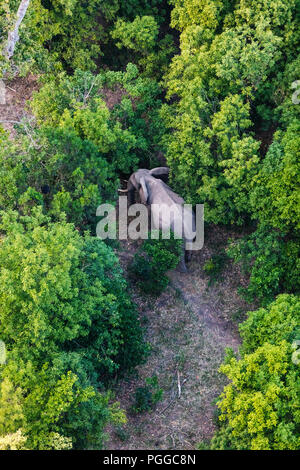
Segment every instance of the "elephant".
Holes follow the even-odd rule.
[[[187,272],[186,261],[190,261],[190,252],[187,246],[195,239],[195,227],[196,225],[194,212],[190,209],[184,206],[184,199],[177,194],[166,184],[169,174],[169,168],[165,167],[158,167],[151,170],[145,169],[139,169],[131,175],[127,183],[127,189],[121,192],[127,192],[130,206],[135,202],[135,192],[138,191],[140,197],[140,201],[147,206],[151,206],[152,229],[172,230],[175,233],[181,233],[184,243],[184,251],[179,263],[178,268],[179,272]],[[172,207],[171,217],[159,209],[164,206]]]

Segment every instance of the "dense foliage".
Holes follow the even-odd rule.
[[[278,292],[300,292],[300,261],[299,256],[300,252],[299,233],[280,232],[265,224],[260,224],[254,233],[237,242],[233,242],[227,252],[237,261],[241,261],[244,272],[250,274],[250,280],[247,288],[240,288],[241,291],[248,300],[258,299],[263,303],[267,303],[271,301]]]
[[[211,448],[216,449],[235,449],[268,450],[299,449],[300,443],[300,382],[299,369],[300,361],[293,358],[293,344],[296,339],[300,340],[300,297],[285,294],[280,296],[266,308],[262,308],[249,314],[248,318],[240,327],[243,340],[242,358],[239,360],[229,355],[225,364],[221,366],[221,370],[232,382],[226,386],[218,404],[221,412],[219,418],[223,424],[213,439]]]
[[[173,38],[170,34],[166,34],[161,38],[159,38],[159,27],[158,23],[153,16],[147,16],[137,17],[131,23],[120,18],[116,23],[114,28],[111,33],[112,38],[116,40],[116,45],[121,51],[125,50],[129,60],[134,61],[138,64],[142,75],[159,79],[167,72],[169,61],[175,51],[175,47]]]
[[[166,12],[161,6],[163,0],[91,0],[87,3],[82,0],[70,0],[66,2],[61,0],[31,0],[20,30],[20,40],[17,46],[13,62],[11,66],[12,71],[19,70],[24,74],[33,70],[54,73],[63,69],[74,70],[78,68],[82,70],[95,70],[98,62],[103,63],[110,59],[106,57],[105,52],[108,46],[113,47],[110,41],[110,33],[117,18],[121,17],[128,21],[134,20],[136,15],[142,14],[147,15],[154,15],[153,21],[163,22]],[[12,29],[19,4],[19,0],[4,0],[0,6],[0,44],[6,42],[8,31]],[[1,64],[6,71],[8,66],[3,49],[0,58]]]
[[[101,154],[109,163],[112,170],[130,173],[140,162],[144,165],[152,165],[156,163],[156,157],[159,150],[159,144],[164,128],[159,112],[161,101],[159,96],[161,92],[159,85],[152,79],[140,77],[137,67],[133,64],[128,64],[125,72],[102,72],[97,75],[79,70],[71,77],[64,73],[46,83],[34,97],[31,105],[39,124],[49,127],[56,126],[64,130],[73,132],[82,139],[86,139],[93,143]]]
[[[247,253],[246,259],[254,262],[248,296],[271,299],[278,292],[299,290],[299,265],[296,261],[299,250],[299,176],[300,172],[299,153],[299,106],[292,101],[292,83],[298,78],[299,62],[298,52],[299,42],[299,26],[297,14],[297,2],[240,0],[236,2],[216,1],[173,0],[172,25],[180,30],[180,43],[181,53],[173,58],[166,80],[168,95],[174,102],[168,106],[164,105],[162,110],[166,123],[174,132],[166,136],[167,160],[172,172],[173,182],[188,201],[195,203],[205,203],[205,216],[207,221],[226,224],[246,224],[252,219],[258,228],[249,241],[242,241],[232,254],[237,260],[241,260],[243,251]]]
[[[111,375],[132,368],[143,359],[145,349],[141,340],[141,332],[134,307],[127,293],[127,288],[116,258],[111,249],[94,237],[87,235],[81,237],[72,225],[62,221],[53,224],[42,214],[40,209],[36,209],[33,216],[19,217],[16,212],[6,212],[2,219],[2,229],[5,234],[0,246],[1,310],[1,335],[8,351],[7,364],[1,367],[2,388],[0,393],[1,435],[14,433],[21,429],[30,448],[52,448],[52,438],[57,432],[77,447],[98,446],[102,443],[104,424],[111,418],[124,420],[122,413],[114,406],[109,406],[109,395],[98,393]]]
[[[109,165],[92,142],[82,139],[72,130],[65,130],[58,128],[49,128],[45,129],[30,129],[30,134],[20,133],[13,142],[4,133],[0,138],[1,145],[0,150],[1,167],[0,172],[0,209],[16,209],[25,214],[30,213],[33,206],[40,205],[56,220],[63,211],[67,216],[68,220],[73,222],[81,229],[94,227],[96,210],[97,206],[113,196],[113,191],[116,186],[116,178]]]
[[[139,167],[150,168],[167,164],[170,168],[170,185],[191,204],[204,203],[206,222],[242,229],[248,235],[229,242],[227,249],[214,253],[203,269],[215,281],[230,257],[241,265],[250,282],[240,290],[246,299],[261,305],[240,327],[243,342],[240,360],[229,354],[222,370],[230,381],[219,401],[221,426],[210,446],[217,449],[299,449],[299,366],[297,344],[299,337],[300,246],[299,73],[299,2],[295,0],[89,0],[30,0],[12,58],[7,55],[8,38],[14,26],[20,0],[3,0],[0,4],[0,95],[13,77],[34,73],[39,79],[39,89],[26,106],[26,113],[10,134],[0,127],[0,449],[48,449],[101,448],[107,423],[124,423],[125,417],[110,391],[111,379],[127,373],[143,360],[146,350],[136,312],[113,249],[95,237],[96,210],[100,203],[115,203],[119,178],[125,179]],[[133,281],[149,294],[159,295],[169,282],[165,272],[175,267],[183,251],[179,240],[147,240],[135,256],[130,271]],[[147,386],[136,392],[137,410],[152,408],[154,390]]]

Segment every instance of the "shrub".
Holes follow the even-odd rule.
[[[208,275],[210,279],[209,284],[211,284],[215,282],[221,278],[222,272],[229,258],[225,250],[221,250],[221,251],[215,254],[205,263],[203,268],[204,272]]]
[[[282,292],[295,293],[300,292],[300,262],[299,257],[300,247],[298,234],[290,235],[275,230],[268,226],[260,224],[255,232],[231,245],[228,250],[228,254],[237,262],[242,262],[242,266],[245,272],[250,274],[250,279],[248,287],[240,290],[247,300],[251,301],[258,298],[264,305],[273,300],[274,296]]]
[[[135,413],[141,413],[151,411],[152,408],[162,399],[163,395],[163,389],[159,388],[157,375],[150,378],[146,378],[145,383],[146,381],[146,387],[138,387],[135,392],[135,402],[131,410]]]
[[[161,231],[159,234],[159,239],[149,239],[145,241],[139,250],[135,255],[132,263],[129,269],[132,277],[136,280],[139,286],[143,291],[154,295],[158,295],[165,289],[169,282],[168,278],[165,274],[167,271],[176,267],[183,252],[182,249],[182,240],[175,240],[173,234],[169,240],[163,240]]]

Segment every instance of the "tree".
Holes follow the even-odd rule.
[[[239,328],[243,342],[242,349],[244,353],[250,353],[267,342],[271,344],[277,344],[280,339],[285,340],[291,343],[296,340],[300,333],[300,297],[295,295],[281,294],[268,307],[249,312],[247,320],[242,323]]]
[[[300,269],[299,254],[300,250],[299,233],[290,234],[286,230],[285,232],[274,230],[272,226],[261,223],[253,233],[231,243],[228,249],[228,254],[233,258],[235,262],[240,262],[243,270],[250,278],[248,286],[240,289],[241,293],[245,295],[246,299],[250,301],[257,299],[264,304],[267,304],[273,300],[274,296],[282,292],[295,293],[300,293],[300,287],[299,278]]]
[[[128,64],[125,72],[115,72],[111,71],[103,72],[95,76],[90,73],[77,70],[73,76],[61,75],[57,78],[49,81],[33,98],[32,107],[39,125],[53,127],[55,122],[62,129],[68,132],[72,132],[82,139],[91,141],[97,148],[100,153],[108,162],[112,171],[121,172],[129,174],[139,165],[146,166],[157,163],[156,155],[161,147],[160,141],[165,129],[159,114],[161,102],[159,95],[161,90],[158,84],[152,79],[140,77],[137,67],[133,64]]]
[[[160,80],[167,71],[169,60],[175,51],[174,42],[170,34],[165,34],[161,40],[158,21],[152,16],[136,16],[134,20],[130,22],[119,18],[111,32],[111,36],[116,42],[116,47],[122,51],[127,50],[126,60],[135,63],[139,66],[142,76],[153,78]]]
[[[133,51],[146,53],[154,47],[158,36],[158,26],[154,18],[150,16],[137,17],[131,22],[126,22],[119,18],[111,34],[114,39],[117,39],[121,42],[117,43],[118,48],[123,46],[133,50]]]
[[[110,405],[111,397],[103,389],[110,377],[135,367],[145,356],[145,347],[135,309],[128,296],[126,284],[114,253],[101,241],[88,235],[82,238],[72,225],[63,221],[52,224],[39,208],[34,208],[31,216],[20,217],[16,212],[2,213],[2,227],[5,235],[0,244],[1,312],[2,337],[8,351],[6,364],[1,366],[0,421],[0,435],[4,436],[21,430],[26,439],[26,447],[40,449],[49,448],[57,433],[67,439],[71,439],[76,448],[90,446],[98,448],[102,445],[104,425],[111,420],[124,421],[124,416],[116,404]],[[98,392],[99,387],[103,390],[102,394]],[[13,392],[14,400],[9,398]]]
[[[225,388],[219,399],[218,405],[220,412],[221,427],[214,437],[211,444],[212,449],[284,450],[295,450],[299,448],[300,442],[300,435],[299,431],[300,419],[299,399],[300,395],[299,363],[292,360],[292,342],[300,335],[299,297],[288,295],[281,295],[267,308],[250,312],[247,321],[240,327],[243,339],[242,356],[240,361],[228,354],[225,362],[220,369],[231,381]]]
[[[18,133],[13,142],[3,133],[0,155],[1,166],[0,205],[2,209],[17,209],[24,214],[30,213],[33,206],[40,205],[57,221],[63,211],[67,215],[68,221],[74,222],[81,231],[89,229],[94,233],[96,225],[96,209],[100,203],[114,198],[116,188],[116,176],[107,162],[99,152],[94,144],[87,140],[83,140],[73,131],[51,128],[42,129],[38,128],[31,128],[29,136]]]
[[[286,130],[278,130],[275,134],[272,142],[265,157],[255,178],[253,188],[250,195],[253,216],[261,221],[281,230],[300,229],[300,194],[298,190],[300,182],[300,163],[299,159],[300,145],[300,139],[299,134],[300,126],[298,120],[292,120]]]

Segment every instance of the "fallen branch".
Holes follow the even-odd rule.
[[[178,398],[180,398],[181,394],[181,390],[180,377],[180,373],[181,372],[177,371],[178,387]]]
[[[180,398],[181,391],[181,387],[186,383],[187,379],[185,379],[181,382],[183,383],[180,385],[180,381],[179,379],[180,391],[180,395],[178,392],[178,397],[175,396],[168,404],[159,414],[161,415],[162,414],[175,402],[177,398]]]

